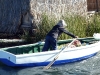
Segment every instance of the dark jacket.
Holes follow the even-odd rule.
[[[62,34],[63,33],[64,33],[74,38],[76,38],[76,36],[66,30],[63,26],[57,25],[56,25],[51,29],[53,30],[49,30],[51,31],[46,35],[49,36],[50,36],[54,38],[58,38],[58,36]]]

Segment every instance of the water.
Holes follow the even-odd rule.
[[[68,64],[56,66],[54,66],[47,70],[43,70],[43,67],[36,67],[22,68],[14,68],[5,66],[1,67],[0,68],[0,75],[100,75],[100,51],[96,56],[89,58],[89,59],[78,62]]]

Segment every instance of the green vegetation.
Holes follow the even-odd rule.
[[[43,14],[41,20],[39,27],[39,29],[36,35],[36,41],[39,41],[45,38],[46,35],[52,28],[56,23],[56,19],[51,17],[51,18],[45,14]]]
[[[76,35],[80,38],[88,37],[92,37],[94,33],[100,33],[100,24],[99,26],[100,22],[100,14],[95,14],[95,15],[89,18],[86,18],[86,16],[84,17],[78,15],[70,16],[70,17],[67,15],[66,15],[60,19],[64,19],[66,22],[68,26],[67,25],[66,29]],[[0,44],[1,49],[2,47],[6,47],[11,46],[18,45],[16,46],[24,44],[32,43],[44,40],[46,35],[52,28],[56,23],[57,25],[58,20],[55,18],[53,17],[55,16],[49,16],[45,14],[43,14],[41,18],[41,20],[38,26],[40,28],[38,29],[37,29],[35,34],[34,36],[29,34],[29,31],[24,31],[24,34],[19,36],[21,39],[24,39],[24,42],[16,42],[12,43],[14,42],[11,43],[7,42],[9,43],[1,41]],[[67,39],[71,39],[71,37],[65,34],[63,34],[57,39],[62,40]]]
[[[88,36],[92,36],[94,32],[95,33],[100,33],[100,14],[95,14],[89,21],[87,24],[87,26],[86,33],[87,31],[86,35]]]
[[[85,17],[77,15],[72,16],[68,17],[67,15],[61,18],[65,20],[68,26],[65,28],[68,29],[68,31],[69,31],[76,35],[80,38],[87,37],[92,37],[93,33],[99,33],[100,31],[100,24],[99,26],[100,22],[100,15],[99,14],[95,14],[95,15],[87,19],[85,15]],[[41,21],[39,25],[38,24],[39,28],[39,29],[35,36],[35,40],[38,41],[42,41],[40,40],[45,39],[46,34],[50,31],[53,26],[59,21],[57,20],[52,16],[49,17],[48,15],[44,14],[43,14],[41,18]],[[70,39],[71,37],[65,34],[62,34],[59,38],[60,40],[65,39]]]
[[[75,16],[66,17],[68,16],[64,17],[64,19],[68,25],[67,30],[68,28],[68,32],[69,31],[75,35],[79,36],[80,37],[86,37],[86,28],[87,24],[86,26],[86,21],[84,17],[79,16],[75,15]],[[67,39],[72,37],[65,35],[67,34],[61,34],[64,35],[59,38],[62,39]]]
[[[19,35],[21,39],[24,39],[25,41],[30,43],[34,41],[33,40],[29,33],[29,31],[25,31],[24,29],[24,34],[23,35]]]

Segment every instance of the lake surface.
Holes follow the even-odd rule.
[[[43,70],[43,66],[41,67],[36,67],[22,68],[14,68],[6,66],[0,66],[0,75],[100,75],[100,52],[95,56],[85,60],[73,63],[63,65],[55,66],[54,66],[47,70]]]

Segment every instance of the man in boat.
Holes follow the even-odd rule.
[[[59,36],[60,35],[63,33],[64,33],[72,37],[73,38],[77,38],[77,36],[76,36],[65,29],[65,28],[67,25],[64,20],[60,20],[50,31],[46,36],[45,41],[44,47],[43,47],[42,51],[48,51],[48,50],[51,46],[52,50],[56,50],[57,48],[57,39]]]

